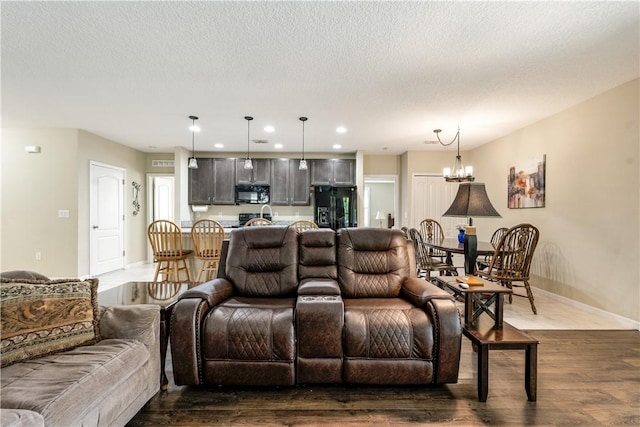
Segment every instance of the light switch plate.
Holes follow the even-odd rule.
[[[70,214],[69,210],[58,210],[58,217],[61,218],[69,218]]]

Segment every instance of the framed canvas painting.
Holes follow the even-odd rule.
[[[508,185],[508,208],[512,209],[529,208],[539,208],[545,206],[545,186],[546,154],[540,157],[531,159],[513,164],[509,166]]]

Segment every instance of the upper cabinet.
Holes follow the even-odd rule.
[[[350,186],[355,185],[355,160],[349,159],[308,159],[309,170],[299,170],[300,159],[252,159],[253,169],[244,169],[244,159],[228,158],[198,158],[198,169],[189,169],[189,188],[188,203],[192,205],[235,205],[235,184],[253,184],[270,185],[270,205],[298,205],[302,206],[310,204],[310,187],[316,185]]]
[[[213,204],[224,205],[231,205],[235,204],[235,182],[234,178],[236,173],[236,163],[235,159],[215,158],[217,159],[212,159],[215,165],[214,172],[214,180],[215,196]]]
[[[309,170],[299,170],[300,159],[271,159],[271,168],[270,204],[275,205],[310,205]]]
[[[355,161],[350,159],[314,159],[310,161],[311,167],[311,185],[355,185]]]
[[[192,205],[235,204],[235,179],[236,164],[235,159],[226,159],[198,158],[198,169],[189,169],[189,180],[188,184],[189,190],[188,203]]]
[[[245,159],[236,159],[236,184],[270,184],[270,166],[271,164],[270,159],[252,159],[253,169],[244,169],[244,165]]]
[[[215,194],[213,182],[214,171],[214,159],[208,158],[198,158],[197,161],[198,165],[198,169],[189,169],[188,194],[188,203],[192,205],[212,205]]]

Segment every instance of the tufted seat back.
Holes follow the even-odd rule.
[[[227,258],[226,275],[227,279],[233,283],[238,295],[254,297],[280,297],[295,296],[298,283],[297,277],[298,261],[298,253],[297,234],[294,229],[286,226],[270,226],[268,227],[245,227],[233,230],[231,234]]]
[[[299,274],[300,280],[312,278],[317,279],[337,279],[337,273],[335,239],[336,241],[335,232],[330,229],[312,229],[299,234],[300,255]]]
[[[340,230],[337,235],[338,253],[338,275],[343,297],[348,298],[398,297],[403,282],[410,274],[409,256],[407,249],[407,242],[402,231],[377,228],[349,228]]]

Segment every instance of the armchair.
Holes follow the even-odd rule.
[[[177,385],[191,384],[242,385],[293,385],[295,381],[295,352],[294,311],[298,282],[297,276],[298,258],[297,233],[293,228],[273,226],[269,227],[246,227],[232,231],[229,244],[224,278],[217,278],[189,290],[183,294],[174,308],[171,323],[172,360],[174,367],[174,378]]]

